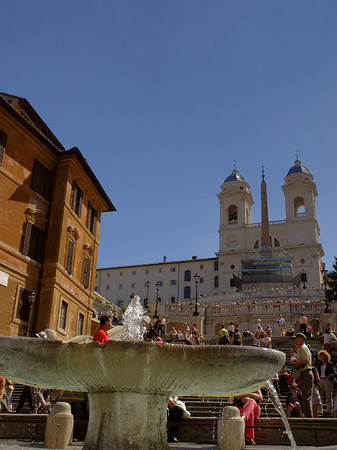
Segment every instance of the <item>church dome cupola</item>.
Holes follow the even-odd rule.
[[[236,168],[234,168],[231,174],[226,178],[224,182],[227,183],[225,182],[241,181],[245,181],[244,178],[239,172]]]
[[[294,166],[290,168],[287,174],[287,176],[292,174],[299,173],[305,173],[309,174],[310,173],[308,169],[303,165],[302,165],[301,161],[297,158],[295,162],[294,161]]]

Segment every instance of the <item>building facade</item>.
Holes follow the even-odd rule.
[[[128,304],[134,295],[139,295],[143,304],[147,304],[156,300],[158,292],[159,301],[168,301],[174,303],[181,299],[190,300],[196,293],[196,285],[194,279],[195,274],[198,274],[200,278],[198,282],[198,295],[203,297],[211,294],[218,289],[219,283],[219,276],[217,258],[198,259],[195,255],[191,260],[173,261],[166,261],[165,257],[163,263],[146,264],[131,266],[124,266],[100,269],[97,269],[96,276],[95,290],[103,296],[119,306],[122,304]]]
[[[61,338],[70,338],[78,334],[90,334],[99,233],[102,212],[116,210],[79,150],[75,148],[66,150],[26,99],[1,93],[0,98],[0,184],[1,188],[0,203],[1,212],[0,227],[0,298],[1,304],[0,333],[4,335],[31,335],[47,327],[55,329]]]
[[[235,167],[232,172],[225,180],[218,195],[220,207],[219,249],[215,257],[200,260],[194,257],[190,260],[167,262],[165,257],[163,262],[145,265],[101,268],[96,270],[96,291],[114,303],[128,303],[133,294],[138,294],[143,299],[147,298],[147,281],[150,281],[149,301],[156,299],[156,282],[160,283],[159,298],[170,303],[191,300],[195,295],[194,274],[198,273],[201,278],[198,287],[198,293],[202,301],[209,302],[205,297],[237,291],[238,287],[237,281],[242,279],[242,260],[249,258],[260,258],[262,231],[261,223],[251,223],[251,209],[254,203],[250,187]],[[270,256],[280,261],[287,260],[290,272],[287,279],[289,286],[306,287],[320,290],[322,283],[322,257],[324,253],[319,240],[319,229],[316,214],[315,200],[317,192],[313,176],[305,166],[298,159],[288,171],[282,187],[285,199],[286,211],[286,218],[275,221],[269,221]],[[246,284],[243,289],[257,288]]]
[[[269,235],[272,258],[292,258],[292,276],[293,284],[299,286],[304,284],[309,287],[320,288],[322,283],[322,258],[324,254],[322,247],[319,241],[319,227],[317,222],[315,200],[317,192],[313,177],[309,170],[297,159],[284,178],[285,183],[282,187],[285,199],[286,213],[286,219],[269,222]],[[233,273],[241,278],[241,260],[247,258],[260,258],[262,230],[261,223],[251,223],[251,208],[253,204],[253,199],[248,184],[235,168],[231,175],[225,179],[218,196],[220,204],[219,250],[217,254],[219,260],[220,280],[220,287],[222,291],[227,291],[233,284]],[[255,286],[246,286],[252,288]]]

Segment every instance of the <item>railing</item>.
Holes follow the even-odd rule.
[[[271,225],[275,225],[282,224],[286,223],[286,219],[282,219],[282,220],[269,221],[268,224]],[[256,227],[261,226],[261,222],[256,222],[258,223],[254,223],[246,224],[246,227]]]
[[[286,304],[282,303],[264,304],[254,304],[226,305],[210,306],[206,307],[206,317],[214,317],[223,315],[226,316],[235,316],[254,315],[260,316],[273,314],[272,315],[281,313],[285,315],[290,314],[298,314],[302,313],[311,314],[319,314],[324,312],[325,306],[325,302],[319,302],[315,303],[302,303]],[[332,305],[335,313],[337,310],[336,304],[330,304]]]

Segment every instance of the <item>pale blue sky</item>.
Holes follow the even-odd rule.
[[[231,172],[234,160],[251,188],[255,203],[252,220],[260,221],[259,189],[261,165],[266,165],[270,221],[285,218],[284,199],[281,186],[298,150],[300,158],[313,174],[318,188],[317,209],[322,242],[326,255],[324,259],[329,267],[337,250],[336,222],[337,218],[336,174],[337,122],[337,1],[245,0],[169,0],[102,0],[14,1],[2,0],[0,37],[2,62],[0,76],[0,91],[26,97],[67,149],[77,145],[87,159],[118,211],[103,215],[98,267],[162,261],[164,255],[171,260],[213,256],[218,249],[219,204],[216,196],[225,177]]]

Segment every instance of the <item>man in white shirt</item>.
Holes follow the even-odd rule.
[[[283,318],[282,314],[279,314],[279,316],[276,322],[278,326],[278,330],[280,338],[285,336],[285,327],[286,323],[284,318]]]

